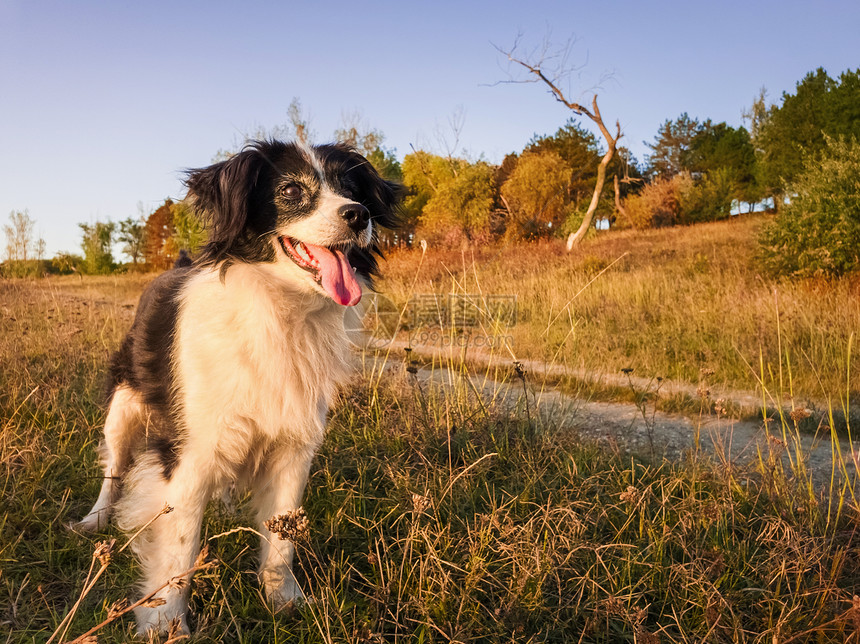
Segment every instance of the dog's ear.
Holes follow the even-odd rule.
[[[396,229],[400,225],[399,208],[406,191],[403,185],[382,178],[372,165],[360,157],[362,161],[361,167],[365,175],[362,180],[371,199],[370,209],[375,224],[390,229]]]
[[[252,194],[256,186],[265,162],[263,155],[256,148],[248,148],[226,160],[201,169],[189,170],[185,182],[188,189],[188,199],[203,216],[209,230],[209,242],[224,247],[229,247],[241,234],[245,228],[251,207]]]

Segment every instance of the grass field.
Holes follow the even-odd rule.
[[[832,282],[785,282],[769,279],[755,268],[755,237],[763,220],[760,216],[711,224],[658,230],[614,232],[589,239],[569,256],[561,243],[518,245],[463,252],[430,250],[422,264],[420,252],[395,253],[390,257],[380,289],[401,305],[411,293],[513,294],[518,297],[518,324],[510,330],[513,353],[520,358],[536,358],[597,374],[620,374],[626,367],[643,377],[674,379],[697,384],[706,372],[710,384],[731,388],[769,391],[839,407],[842,399],[858,400],[858,384],[847,382],[848,367],[855,374],[860,365],[857,353],[849,351],[852,334],[860,327],[860,279]]]
[[[234,512],[213,501],[203,527],[214,565],[192,581],[192,623],[200,642],[860,642],[860,537],[857,533],[858,507],[845,469],[835,468],[824,488],[813,488],[802,461],[792,469],[778,457],[788,446],[776,438],[752,465],[740,467],[694,451],[678,464],[625,457],[598,448],[518,407],[487,405],[463,379],[445,388],[432,386],[404,367],[381,372],[373,355],[366,356],[362,376],[343,396],[311,475],[304,505],[311,529],[298,544],[297,575],[311,601],[292,616],[272,615],[257,589],[254,552],[258,538],[241,497]],[[514,353],[609,371],[633,366],[637,372],[698,381],[703,366],[728,385],[754,388],[759,374],[779,396],[810,395],[837,405],[858,393],[849,340],[859,318],[856,283],[779,284],[758,277],[750,266],[751,221],[630,235],[599,236],[568,258],[556,244],[471,253],[401,253],[391,256],[381,288],[396,300],[415,292],[506,292],[515,287],[521,303],[520,323],[512,329]],[[74,639],[106,619],[115,603],[132,595],[136,566],[115,529],[96,536],[72,534],[63,525],[85,514],[100,486],[96,450],[103,414],[99,401],[107,358],[130,323],[137,298],[148,276],[0,282],[0,594],[0,639],[9,642],[46,642],[82,597],[59,642]],[[98,542],[112,538],[119,540],[104,571],[88,593],[84,588]],[[128,641],[133,624],[127,615],[95,633],[101,643]],[[773,433],[790,441],[797,425],[786,417]]]

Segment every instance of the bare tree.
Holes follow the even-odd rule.
[[[294,97],[287,108],[287,122],[269,127],[257,124],[250,130],[245,131],[239,130],[234,134],[232,146],[228,149],[219,149],[212,159],[213,163],[227,160],[239,152],[244,146],[253,141],[270,139],[285,140],[293,139],[309,144],[313,142],[315,134],[311,129],[309,116],[304,112],[299,97]]]
[[[337,128],[334,133],[335,139],[352,147],[366,157],[379,148],[384,140],[384,133],[369,126],[359,109],[351,112],[341,112],[341,127]]]
[[[551,95],[578,116],[585,116],[597,125],[607,145],[607,149],[598,166],[596,183],[591,200],[580,227],[568,237],[567,244],[568,251],[583,238],[592,224],[605,183],[607,168],[615,155],[618,141],[622,136],[620,123],[616,120],[616,130],[614,136],[605,124],[598,106],[596,92],[591,102],[591,108],[570,99],[560,86],[576,69],[566,64],[573,41],[569,41],[566,46],[556,53],[550,54],[549,42],[545,42],[541,49],[530,55],[521,56],[516,53],[517,42],[508,50],[495,47],[499,52],[506,56],[509,62],[520,66],[527,71],[527,77],[523,79],[513,79],[505,82],[524,83],[542,83],[548,87]]]
[[[33,234],[35,222],[29,215],[28,210],[11,212],[9,216],[10,223],[3,227],[6,238],[6,258],[11,261],[25,261],[31,258],[31,251],[38,251],[37,244],[33,238]]]

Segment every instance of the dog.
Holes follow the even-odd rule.
[[[176,268],[157,277],[142,294],[133,324],[112,360],[109,375],[109,404],[100,451],[104,480],[94,508],[76,525],[81,530],[102,530],[112,512],[125,533],[147,527],[132,543],[142,568],[141,592],[145,595],[193,567],[198,552],[203,513],[209,499],[231,486],[252,491],[259,532],[273,537],[261,539],[259,578],[269,601],[279,610],[304,599],[291,569],[294,547],[289,541],[279,541],[263,527],[264,520],[299,508],[314,455],[323,440],[327,414],[339,388],[352,377],[351,346],[343,315],[358,302],[377,272],[378,228],[395,226],[401,187],[382,178],[365,158],[347,146],[264,141],[251,144],[228,160],[186,173],[187,197],[208,223],[209,239],[192,266]],[[136,608],[138,633],[164,633],[175,619],[187,633],[188,584],[169,584],[156,594],[164,603]],[[158,516],[165,503],[174,509]]]

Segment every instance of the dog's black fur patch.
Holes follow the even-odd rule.
[[[207,220],[210,239],[197,260],[202,264],[230,263],[234,261],[255,262],[269,262],[275,259],[272,244],[259,242],[274,234],[280,218],[290,215],[277,208],[276,190],[284,177],[297,177],[308,174],[308,163],[301,148],[295,144],[276,141],[256,141],[229,159],[205,168],[188,171],[186,181],[190,196]],[[339,144],[314,146],[313,151],[320,160],[326,180],[337,193],[349,190],[351,197],[369,209],[374,226],[393,228],[397,225],[397,205],[402,195],[402,187],[381,177],[366,159],[347,146]],[[375,237],[370,246],[362,249],[355,247],[349,252],[348,259],[357,272],[369,281],[377,274],[377,257],[381,254]],[[304,205],[309,213],[314,205],[312,199]]]
[[[192,275],[192,269],[188,267],[167,271],[155,279],[146,289],[141,298],[133,324],[118,350],[112,358],[109,375],[108,398],[112,397],[118,386],[127,385],[139,393],[151,411],[151,415],[144,421],[147,425],[147,449],[154,449],[159,455],[167,479],[173,471],[182,435],[174,420],[180,415],[174,395],[175,387],[174,375],[171,365],[179,303],[178,295],[184,283]]]

